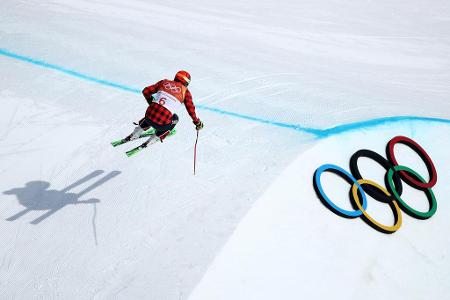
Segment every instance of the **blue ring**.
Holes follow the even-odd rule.
[[[333,169],[349,178],[353,183],[357,185],[362,197],[362,206],[365,211],[367,208],[367,201],[366,196],[364,191],[352,174],[351,174],[345,170],[338,166],[330,164],[324,164],[317,169],[315,173],[314,179],[318,190],[321,196],[332,209],[345,216],[349,217],[354,218],[358,217],[362,215],[362,210],[351,211],[345,210],[339,207],[332,202],[324,192],[320,181],[320,177],[323,172],[327,170]]]

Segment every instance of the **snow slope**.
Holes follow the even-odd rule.
[[[450,291],[450,257],[448,227],[448,215],[450,208],[448,196],[450,189],[447,183],[450,178],[448,149],[450,144],[448,137],[450,130],[446,125],[410,124],[408,125],[386,126],[361,132],[348,133],[323,140],[293,161],[267,190],[240,224],[189,299],[362,299],[446,299]],[[370,149],[383,155],[387,141],[399,134],[411,137],[424,147],[436,166],[438,173],[438,183],[433,189],[438,202],[436,214],[427,220],[418,220],[402,212],[403,223],[398,231],[390,235],[380,233],[363,222],[361,218],[347,219],[337,216],[321,204],[315,193],[312,183],[313,174],[318,167],[325,163],[335,164],[349,171],[349,157],[359,149]],[[350,189],[348,183],[329,173],[324,173],[321,180],[325,193],[339,206],[351,211],[348,193]],[[417,154],[407,147],[400,144],[395,146],[396,156],[400,162],[422,174],[427,174],[426,166]],[[368,196],[367,212],[377,221],[390,226],[394,224],[394,216],[389,206]],[[383,186],[385,170],[371,159],[361,158],[358,162],[361,174]],[[429,210],[429,205],[424,193],[405,185],[402,199],[417,210],[425,212]]]
[[[5,0],[0,3],[0,192],[0,299],[187,299],[219,252],[258,199],[286,168],[329,133],[365,131],[373,119],[396,116],[433,117],[431,124],[442,124],[445,139],[450,116],[449,25],[450,6],[447,1],[331,1],[215,1],[193,0],[188,2],[168,1],[161,3],[134,0],[130,1],[19,1]],[[191,88],[198,114],[206,124],[198,145],[198,175],[192,176],[192,161],[195,132],[187,114],[181,113],[176,137],[131,159],[122,154],[128,146],[113,149],[108,142],[131,132],[133,122],[142,116],[147,105],[138,91],[163,77],[170,78],[179,69],[188,69],[193,77]],[[321,222],[343,222],[318,205]],[[384,119],[379,123],[388,125],[413,126],[407,117],[392,123]],[[430,140],[426,149],[435,152],[439,145]],[[420,129],[417,138],[426,139],[426,130]],[[302,180],[310,182],[310,174]]]

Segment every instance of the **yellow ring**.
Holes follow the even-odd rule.
[[[356,204],[358,208],[363,214],[374,226],[383,231],[390,233],[397,231],[401,227],[402,221],[402,216],[400,208],[396,200],[392,200],[392,201],[395,208],[394,214],[397,214],[397,222],[392,226],[384,225],[378,222],[369,215],[363,208],[360,202],[358,195],[358,186],[355,184],[353,184],[352,189],[352,194]],[[370,180],[362,179],[358,180],[359,185],[366,184],[371,185],[383,192],[387,197],[392,198],[391,194],[384,188],[376,183]]]

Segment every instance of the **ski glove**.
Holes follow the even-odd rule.
[[[200,130],[203,129],[204,125],[202,121],[201,121],[199,118],[197,122],[194,122],[195,126],[196,126],[196,130]]]

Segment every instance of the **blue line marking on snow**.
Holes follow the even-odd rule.
[[[16,59],[22,61],[26,62],[46,68],[61,72],[71,76],[104,85],[130,92],[140,93],[142,90],[135,89],[121,84],[115,83],[110,81],[97,78],[72,70],[53,64],[48,63],[44,61],[21,55],[8,51],[4,49],[0,48],[0,55]]]
[[[321,135],[322,130],[318,129],[303,127],[299,125],[274,121],[261,118],[242,114],[211,107],[199,104],[195,107],[205,110],[238,118],[244,119],[261,123],[279,127],[287,128],[299,131],[310,133],[316,135]]]
[[[280,122],[262,118],[224,110],[200,104],[195,105],[200,109],[209,111],[220,114],[273,126],[290,129],[311,134],[319,138],[322,138],[354,130],[382,125],[390,123],[409,121],[417,121],[434,122],[450,124],[450,120],[446,119],[426,117],[410,116],[397,116],[380,118],[364,121],[346,124],[341,125],[326,129],[320,129],[305,127],[296,124]],[[74,77],[125,91],[140,94],[141,90],[121,84],[87,75],[73,70],[37,59],[17,54],[7,50],[0,48],[0,55],[36,65],[45,68],[61,72]]]
[[[407,116],[393,116],[391,117],[386,117],[357,122],[345,124],[322,130],[318,137],[325,137],[342,133],[349,131],[366,128],[374,127],[387,124],[408,121],[434,122],[441,123],[450,124],[450,120],[448,119],[435,118],[431,117]]]

